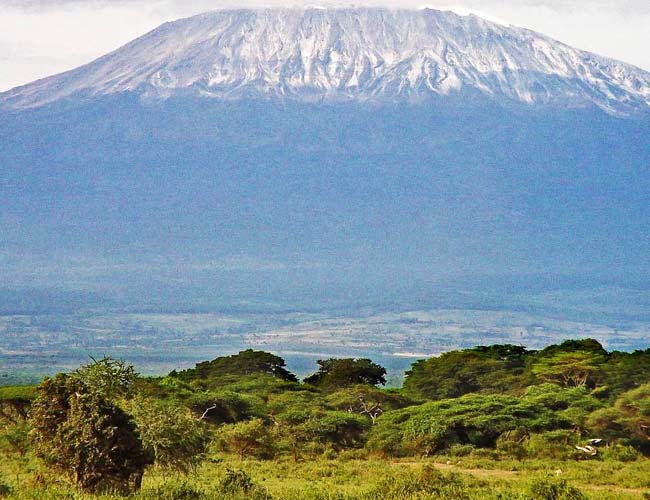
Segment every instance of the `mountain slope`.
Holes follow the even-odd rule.
[[[11,109],[0,110],[0,288],[58,287],[67,291],[110,291],[138,302],[222,298],[320,303],[327,294],[346,302],[392,296],[408,302],[408,290],[423,283],[425,298],[439,277],[490,275],[498,282],[512,283],[500,277],[542,273],[550,283],[565,273],[592,282],[600,276],[641,279],[650,267],[650,132],[647,72],[572,49],[532,33],[438,11],[324,10],[222,11],[170,23],[87,66],[2,94],[0,102]]]
[[[336,99],[381,100],[424,97],[433,94],[445,95],[470,90],[499,98],[528,103],[546,103],[577,106],[595,105],[614,113],[650,107],[650,74],[633,66],[575,49],[528,30],[491,23],[474,16],[463,16],[436,10],[363,9],[285,9],[216,11],[166,24],[119,49],[83,67],[0,94],[0,101],[6,106],[18,108],[37,106],[73,96],[93,96],[127,92],[157,98],[184,93],[225,98],[239,98],[247,96],[288,96],[304,100]]]
[[[56,105],[0,116],[0,198],[0,256],[4,256],[4,283],[38,281],[47,274],[54,283],[122,286],[133,279],[158,282],[223,284],[220,295],[243,287],[263,294],[271,277],[280,293],[293,293],[300,282],[324,293],[327,283],[353,283],[359,287],[381,280],[385,291],[416,278],[427,280],[442,275],[555,273],[594,274],[644,271],[650,264],[650,119],[613,117],[599,110],[513,109],[442,98],[424,103],[369,106],[357,102],[323,104],[171,98],[153,105],[141,103],[136,95],[114,95],[76,106]]]

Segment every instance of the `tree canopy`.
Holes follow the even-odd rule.
[[[405,376],[404,387],[406,391],[414,395],[430,399],[452,398],[475,392],[497,393],[510,392],[525,387],[529,381],[525,367],[526,356],[529,352],[524,347],[509,345],[488,346],[444,353],[441,356],[415,362]]]
[[[356,359],[348,358],[340,359],[332,358],[325,360],[318,360],[319,369],[316,373],[304,379],[304,382],[310,384],[321,387],[336,388],[359,384],[364,384],[374,386],[386,384],[386,370],[381,366],[372,362],[370,359]]]
[[[83,490],[97,492],[109,489],[126,493],[138,489],[143,474],[152,464],[185,475],[209,458],[216,462],[222,458],[214,452],[249,458],[269,459],[287,453],[296,461],[308,457],[363,453],[396,456],[483,454],[519,458],[588,459],[601,453],[588,443],[607,443],[602,456],[616,454],[626,460],[650,453],[650,375],[645,364],[650,352],[608,353],[598,342],[588,339],[567,342],[535,352],[513,345],[482,346],[448,353],[412,364],[402,389],[385,389],[386,369],[368,359],[336,359],[318,360],[318,371],[299,384],[278,355],[250,350],[198,364],[192,369],[162,377],[142,377],[128,364],[105,357],[68,374],[61,374],[43,381],[37,389],[16,387],[0,389],[0,441],[8,455],[28,459],[32,450],[48,466],[64,473]]]
[[[105,490],[128,491],[139,489],[144,470],[154,459],[145,452],[135,424],[129,415],[99,392],[86,385],[79,374],[67,375],[61,374],[46,380],[40,385],[30,412],[30,419],[36,454],[49,465],[68,474],[80,488],[93,492]]]
[[[219,379],[230,376],[242,376],[256,374],[267,374],[285,381],[297,382],[297,377],[286,369],[286,364],[283,358],[270,353],[248,349],[231,356],[219,357],[213,360],[199,363],[193,368],[172,374],[183,380],[188,381],[201,381],[210,386],[218,384]]]

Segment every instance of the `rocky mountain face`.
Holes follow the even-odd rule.
[[[462,16],[438,10],[336,9],[304,9],[232,10],[212,12],[166,24],[86,66],[15,89],[0,96],[0,103],[13,108],[33,107],[63,99],[132,92],[145,97],[162,98],[182,94],[227,98],[283,96],[301,100],[395,100],[423,98],[432,94],[445,95],[469,90],[500,99],[533,104],[594,105],[613,113],[629,112],[641,108],[650,108],[650,74],[636,67],[573,48],[529,30],[499,25],[474,16]]]

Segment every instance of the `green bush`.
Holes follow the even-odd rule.
[[[239,493],[241,492],[246,493],[254,487],[254,482],[248,473],[243,470],[236,470],[229,467],[226,470],[226,474],[220,485],[222,493]]]
[[[526,454],[531,457],[559,460],[564,460],[573,458],[575,454],[575,450],[574,446],[578,443],[578,437],[573,431],[567,430],[557,430],[542,433],[532,434],[525,445],[526,449]]]
[[[605,460],[610,460],[622,462],[633,462],[642,458],[642,454],[637,449],[632,446],[620,444],[616,444],[610,447],[600,450],[600,453]]]
[[[1,480],[0,481],[0,498],[5,498],[9,496],[12,492],[12,488]]]
[[[129,405],[133,417],[137,426],[140,437],[145,450],[154,456],[155,464],[160,467],[185,473],[195,469],[204,457],[208,443],[208,433],[203,422],[197,420],[188,408],[149,398],[136,397]]]
[[[454,457],[458,457],[467,456],[471,454],[475,451],[475,447],[470,444],[457,444],[450,445],[448,452],[449,456]]]
[[[167,482],[162,484],[162,485],[144,490],[136,497],[139,500],[208,500],[208,497],[199,489],[187,482]]]
[[[508,432],[502,435],[497,440],[496,449],[502,456],[514,458],[519,460],[525,457],[527,453],[526,445],[528,441],[529,437],[528,433],[524,431],[514,431],[512,432]]]
[[[373,500],[377,499],[390,500],[398,500],[428,498],[438,498],[448,500],[472,500],[471,487],[458,474],[445,474],[429,466],[425,466],[419,474],[409,473],[393,477],[388,477],[379,482],[373,489],[363,496],[363,500]]]
[[[241,469],[237,470],[227,467],[225,476],[220,483],[219,490],[221,494],[226,495],[232,498],[244,498],[248,500],[272,500],[271,495],[263,488],[255,484],[250,475],[245,471]]]
[[[242,460],[246,457],[250,455],[256,456],[262,458],[269,458],[273,452],[273,445],[270,431],[263,420],[259,419],[253,419],[248,421],[232,424],[222,426],[220,434],[220,444],[222,449],[226,451],[236,452]]]
[[[587,500],[587,497],[578,489],[568,484],[565,480],[546,479],[535,481],[530,488],[530,492],[534,500]]]

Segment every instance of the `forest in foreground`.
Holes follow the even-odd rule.
[[[125,497],[146,500],[268,499],[359,500],[384,499],[480,499],[521,500],[650,498],[650,351],[608,352],[595,340],[572,340],[536,351],[513,345],[497,345],[454,351],[412,364],[400,389],[384,389],[386,369],[368,359],[329,359],[318,361],[318,371],[301,381],[287,369],[283,359],[267,352],[248,350],[159,377],[141,377],[132,366],[112,358],[96,359],[72,372],[44,379],[38,386],[0,387],[0,499],[103,499]]]

